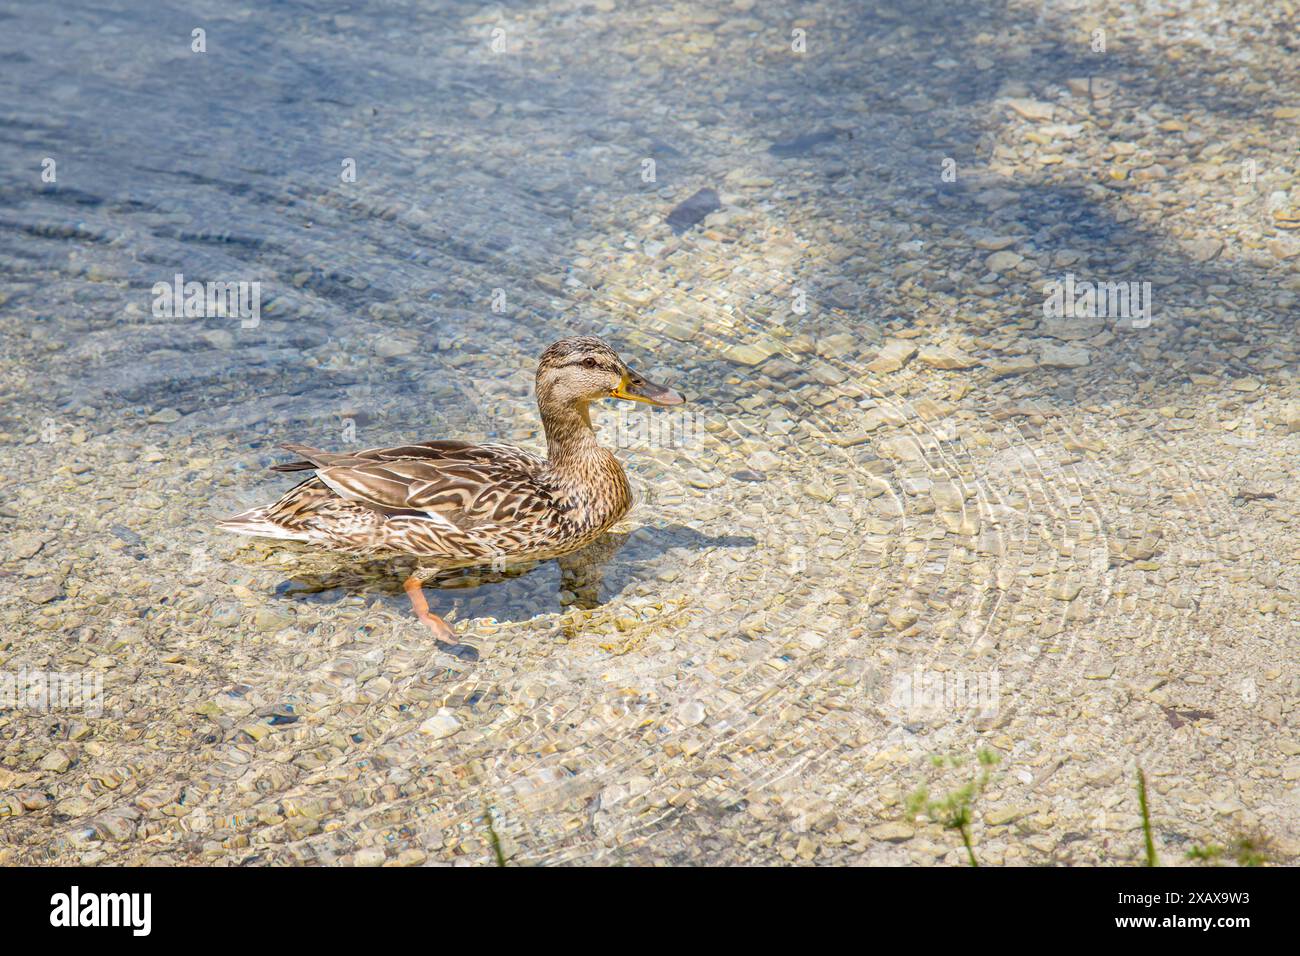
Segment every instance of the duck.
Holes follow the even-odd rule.
[[[249,510],[216,522],[222,531],[308,545],[353,556],[414,556],[424,573],[490,565],[496,571],[512,564],[562,557],[591,545],[630,511],[634,496],[619,458],[599,443],[590,415],[591,404],[609,398],[660,406],[678,406],[686,401],[681,394],[632,370],[606,342],[594,336],[571,336],[552,343],[540,356],[535,375],[535,397],[546,440],[545,458],[506,444],[440,440],[347,452],[329,452],[298,443],[281,446],[298,458],[270,469],[282,473],[313,472],[270,505]],[[415,614],[442,644],[456,645],[454,630],[429,608],[420,573],[412,572],[402,583]]]

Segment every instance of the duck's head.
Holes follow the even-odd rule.
[[[609,397],[663,406],[680,405],[685,399],[674,390],[652,382],[630,369],[606,343],[592,335],[564,338],[550,345],[541,356],[536,375],[536,389],[540,405],[582,405]]]

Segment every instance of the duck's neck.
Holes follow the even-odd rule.
[[[600,446],[590,420],[587,402],[559,406],[541,402],[543,424],[547,437],[549,465],[558,485],[558,491],[572,529],[581,536],[597,534],[627,513],[632,503],[630,486],[621,465],[613,454]]]
[[[608,454],[600,447],[590,419],[588,403],[561,403],[543,402],[540,409],[547,442],[549,463],[559,472],[585,471]]]

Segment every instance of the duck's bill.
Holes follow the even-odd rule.
[[[685,399],[681,394],[665,386],[654,383],[630,370],[624,377],[620,385],[610,392],[611,397],[661,406],[672,406],[684,403]]]

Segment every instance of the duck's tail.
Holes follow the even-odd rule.
[[[287,540],[306,541],[310,538],[305,531],[299,531],[287,528],[268,519],[268,507],[259,507],[216,522],[216,527],[233,533]]]

